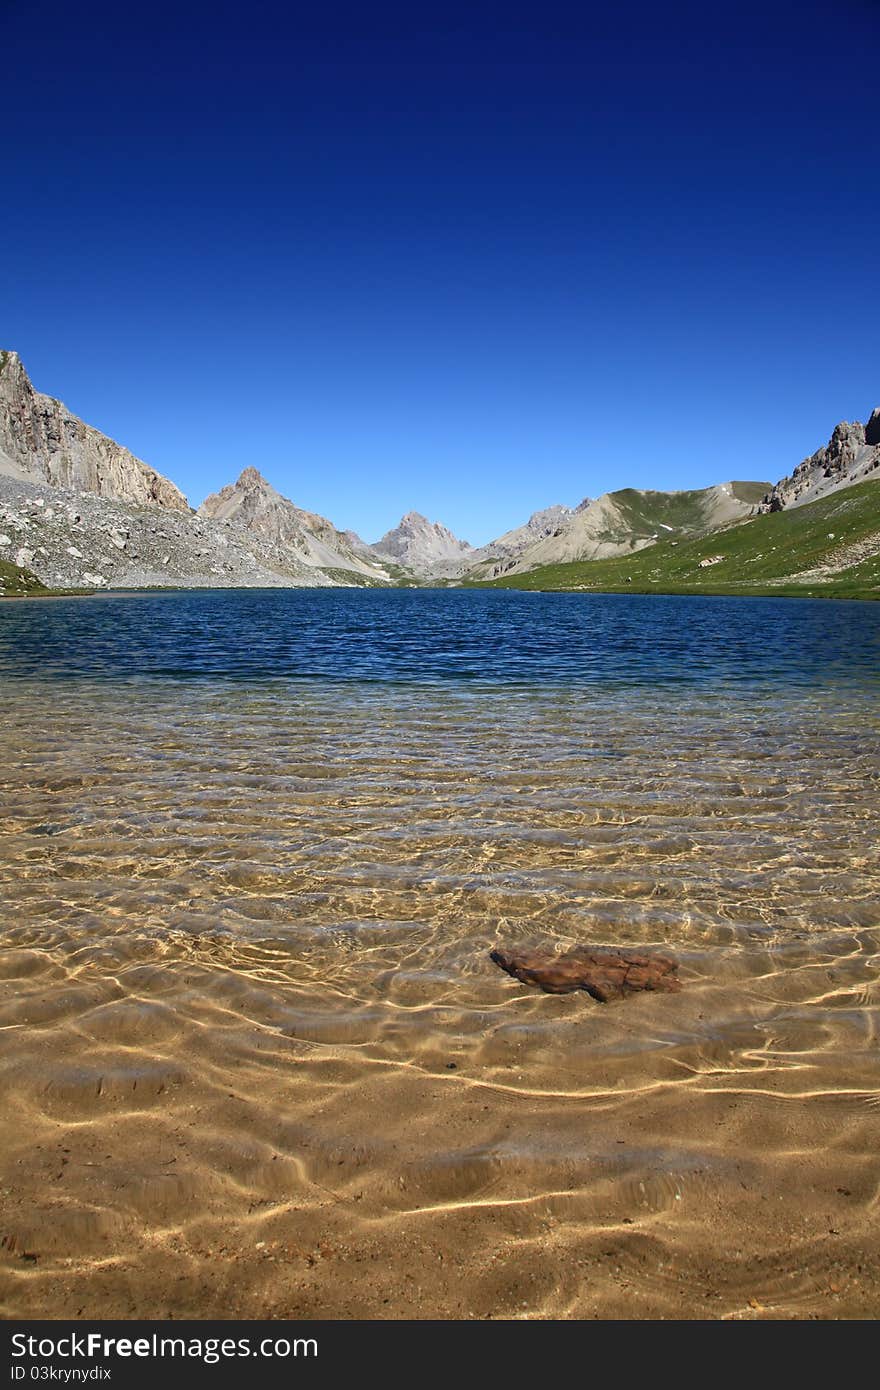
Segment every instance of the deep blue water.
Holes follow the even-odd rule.
[[[567,594],[455,590],[282,589],[205,591],[99,596],[92,598],[0,604],[0,679],[85,677],[91,680],[261,681],[272,680],[408,683],[663,685],[737,684],[819,686],[837,683],[880,684],[880,604],[809,600]]]

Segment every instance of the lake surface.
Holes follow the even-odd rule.
[[[815,687],[839,680],[877,680],[880,663],[880,611],[870,603],[609,595],[450,590],[446,591],[300,590],[190,592],[97,597],[90,601],[51,601],[40,606],[6,605],[0,626],[0,673],[5,678],[39,675],[116,681],[137,679],[266,681],[273,680],[415,683],[482,683],[493,686],[562,684],[646,687],[676,685]]]
[[[877,1137],[880,1114],[880,716],[880,606],[860,603],[455,591],[274,590],[115,596],[0,605],[3,944],[0,948],[0,1040],[9,1125],[0,1159],[9,1230],[39,1261],[0,1260],[5,1312],[81,1316],[634,1316],[876,1315],[880,1308]],[[658,947],[677,956],[684,989],[603,1006],[580,994],[554,998],[514,983],[487,959],[493,946],[587,944]]]

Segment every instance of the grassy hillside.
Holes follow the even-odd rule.
[[[7,561],[0,559],[0,597],[7,596],[17,597],[33,595],[44,595],[50,592],[32,572]]]
[[[729,594],[751,593],[880,598],[880,481],[871,481],[846,489],[803,507],[762,516],[697,539],[666,539],[627,557],[548,566],[492,581],[492,587],[602,591]]]
[[[52,589],[45,586],[30,570],[0,559],[0,598],[39,597],[74,595],[78,596],[92,594],[95,590],[82,588]]]
[[[610,497],[623,516],[626,524],[626,533],[639,538],[650,537],[662,526],[674,532],[699,532],[712,528],[712,506],[715,499],[713,489],[688,490],[677,492],[665,492],[623,489],[611,493]],[[736,482],[731,485],[733,496],[742,502],[757,506],[771,485],[758,482]]]
[[[666,532],[665,539],[681,541],[704,535],[740,519],[757,506],[771,489],[771,484],[758,481],[733,481],[727,484],[705,488],[670,492],[629,488],[611,492],[587,505],[552,534],[535,540],[515,564],[534,563],[535,553],[546,561],[542,571],[585,561],[574,558],[595,555],[600,548],[613,549],[625,555],[635,553]],[[486,548],[487,553],[468,570],[466,583],[490,581],[498,569],[513,569],[511,558]],[[513,582],[521,588],[518,576]]]

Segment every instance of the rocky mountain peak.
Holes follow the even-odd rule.
[[[865,443],[875,447],[880,445],[880,407],[876,407],[873,411],[865,428]]]
[[[430,521],[419,512],[411,511],[402,517],[398,526],[384,535],[372,548],[377,554],[388,557],[420,574],[431,574],[473,552],[470,543],[459,540],[443,523]]]
[[[357,537],[352,538],[337,530],[327,518],[300,508],[274,488],[255,467],[249,465],[240,474],[236,482],[207,497],[199,508],[199,516],[221,523],[258,541],[281,572],[300,572],[304,568],[331,574],[348,572],[387,583],[388,576],[377,557]]]
[[[541,529],[550,526],[571,515],[571,509],[563,504],[554,504],[534,512],[530,515],[527,525],[533,529]]]

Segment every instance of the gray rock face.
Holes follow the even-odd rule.
[[[873,412],[867,426],[857,422],[841,422],[836,426],[828,443],[805,460],[788,476],[780,480],[764,499],[761,510],[772,511],[806,504],[826,495],[874,476],[880,464],[880,409]]]
[[[355,567],[345,556],[317,547],[308,551],[278,543],[270,536],[237,524],[234,519],[219,520],[206,516],[152,505],[136,506],[91,494],[32,483],[0,474],[0,559],[28,568],[48,587],[137,588],[152,586],[199,587],[280,587],[347,585],[368,582],[367,567]],[[374,556],[373,571],[377,580],[389,579]]]
[[[437,574],[473,553],[472,548],[467,542],[460,541],[448,528],[439,523],[433,523],[417,512],[409,512],[401,520],[398,526],[384,535],[372,548],[377,555],[386,557],[422,576]]]
[[[573,514],[571,509],[564,505],[556,504],[532,514],[525,524],[506,533],[489,543],[483,550],[498,558],[511,558],[517,556],[540,540],[559,534],[567,527]]]
[[[254,467],[247,467],[237,481],[205,499],[197,511],[200,517],[225,524],[232,532],[256,539],[278,568],[298,573],[303,569],[324,569],[349,571],[380,582],[388,582],[390,576],[378,557],[355,536],[352,541],[347,534],[339,531],[324,517],[298,508],[274,489]]]
[[[30,482],[83,491],[136,505],[152,505],[186,513],[189,509],[186,499],[175,485],[112,440],[75,417],[61,402],[35,391],[17,353],[0,351],[0,474]]]

